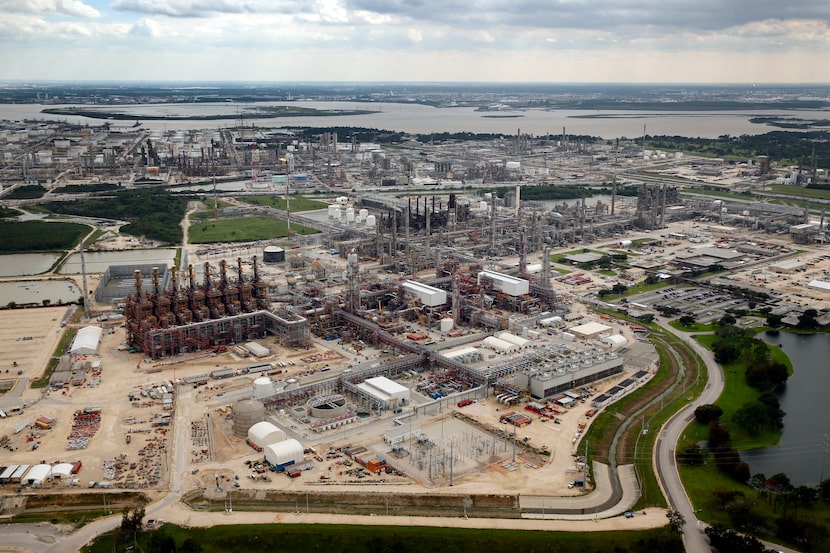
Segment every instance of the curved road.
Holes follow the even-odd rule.
[[[702,358],[707,367],[709,381],[700,396],[680,410],[664,425],[656,442],[653,459],[657,476],[670,507],[681,514],[686,522],[683,531],[685,550],[690,553],[709,553],[711,549],[702,532],[703,526],[696,516],[693,508],[682,484],[676,464],[674,455],[677,442],[685,428],[694,419],[694,409],[700,405],[714,403],[723,391],[724,385],[723,371],[715,361],[712,352],[702,346],[688,334],[674,332],[664,317],[658,317],[654,320],[668,332],[675,334]]]

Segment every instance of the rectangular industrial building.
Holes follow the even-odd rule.
[[[776,263],[770,264],[769,268],[772,272],[785,274],[789,274],[797,271],[804,268],[807,265],[803,262],[796,260],[786,260]]]
[[[529,281],[508,275],[491,271],[485,270],[478,273],[478,283],[481,284],[482,278],[492,281],[492,286],[494,290],[498,291],[511,296],[519,296],[529,294]]]
[[[624,364],[624,359],[614,354],[603,355],[598,352],[591,361],[585,360],[577,365],[578,369],[556,370],[536,369],[518,373],[514,379],[517,386],[526,388],[532,397],[536,399],[546,399],[568,390],[578,388],[594,382],[623,372]]]
[[[406,290],[415,295],[422,304],[431,307],[441,306],[447,303],[447,295],[446,291],[411,280],[405,280],[402,285]]]
[[[612,331],[612,327],[595,322],[591,322],[574,327],[568,329],[569,332],[579,337],[588,339],[596,337],[603,333]]]
[[[410,399],[410,390],[407,388],[383,376],[366,379],[363,383],[358,384],[358,388],[379,402],[385,408],[395,408],[407,404]]]
[[[811,289],[824,292],[830,292],[830,282],[818,280],[812,280],[807,286]]]

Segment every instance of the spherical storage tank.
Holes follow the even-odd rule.
[[[274,394],[274,389],[273,383],[269,377],[264,376],[256,379],[253,384],[253,395],[254,399],[260,399]]]
[[[252,399],[237,401],[233,406],[233,424],[234,434],[241,437],[247,437],[248,430],[254,425],[264,420],[265,416],[265,407],[262,402]]]
[[[279,469],[294,464],[302,462],[304,458],[303,447],[296,439],[288,439],[277,443],[268,445],[263,448],[265,459],[269,464]]]
[[[263,252],[263,261],[266,263],[280,263],[285,261],[285,249],[275,246],[267,246]]]

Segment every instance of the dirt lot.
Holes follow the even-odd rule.
[[[18,371],[22,371],[21,376],[32,379],[39,377],[56,346],[62,331],[60,324],[67,310],[72,310],[76,306],[28,309],[0,310],[0,378],[16,378]]]
[[[462,408],[452,405],[433,415],[418,415],[413,421],[430,443],[423,448],[414,443],[404,444],[405,453],[394,456],[390,445],[383,442],[383,431],[394,427],[391,412],[342,429],[315,433],[294,419],[277,415],[279,425],[306,447],[314,447],[318,457],[312,469],[293,479],[281,474],[271,474],[271,482],[251,481],[244,461],[263,457],[232,432],[228,405],[250,393],[250,374],[219,381],[210,380],[207,387],[178,386],[177,410],[172,419],[183,425],[188,438],[182,443],[184,489],[203,485],[206,473],[239,476],[242,487],[296,490],[318,485],[328,490],[345,490],[371,482],[390,492],[413,493],[429,489],[431,493],[516,493],[574,495],[584,493],[578,488],[569,489],[567,483],[582,477],[575,456],[579,425],[591,422],[585,415],[591,403],[581,403],[557,416],[559,422],[524,411],[522,405],[507,407],[492,400],[480,400]],[[198,353],[156,363],[118,348],[126,340],[124,328],[116,328],[112,333],[104,332],[99,350],[102,366],[99,380],[88,374],[85,385],[47,393],[21,415],[0,421],[0,433],[12,436],[11,450],[4,453],[4,464],[33,464],[44,461],[84,462],[76,485],[85,487],[92,481],[111,480],[113,487],[165,489],[171,465],[171,427],[153,426],[152,420],[167,415],[159,401],[139,395],[140,388],[226,367],[241,369],[257,361],[228,354]],[[326,458],[327,451],[350,443],[365,445],[404,475],[381,473],[355,477],[343,456]],[[298,361],[314,353],[326,353],[320,344],[309,352],[280,351],[270,339],[266,344],[277,351],[279,360],[297,359],[276,378],[314,375],[317,370],[351,365],[358,357],[346,347],[330,344],[342,356],[339,360],[309,364]],[[74,412],[86,408],[101,408],[101,423],[86,449],[66,451]],[[534,422],[517,430],[515,443],[508,434],[513,429],[499,423],[499,416],[507,409],[527,414]],[[13,436],[12,429],[25,419],[33,422],[39,416],[53,417],[57,422],[51,430],[25,430]],[[63,309],[33,310],[57,342],[56,326]],[[378,351],[364,348],[359,357],[370,360],[384,356]],[[621,376],[595,386],[597,394],[625,377]],[[206,434],[198,440],[191,436],[195,424]],[[25,395],[33,401],[40,392],[28,389]],[[551,456],[539,456],[543,444]],[[213,461],[208,440],[212,433]],[[205,413],[210,413],[210,433]],[[452,417],[455,410],[465,417]],[[55,345],[40,343],[51,350]]]

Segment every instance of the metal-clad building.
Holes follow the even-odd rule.
[[[447,295],[446,291],[411,280],[407,280],[402,283],[403,288],[415,295],[422,304],[431,307],[441,306],[447,303]]]
[[[492,281],[492,286],[494,290],[498,291],[511,296],[519,296],[529,294],[529,281],[508,275],[487,270],[478,273],[478,283],[480,284],[483,279]]]

